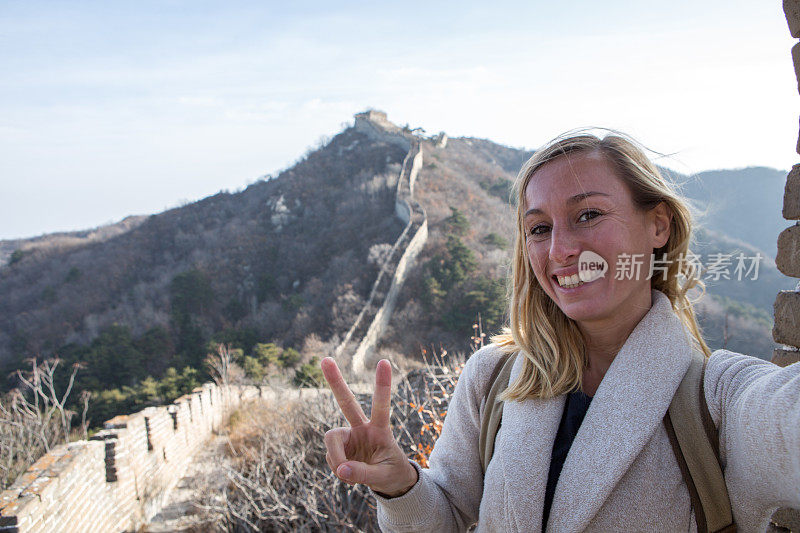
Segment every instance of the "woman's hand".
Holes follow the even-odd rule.
[[[399,446],[393,435],[390,425],[391,397],[391,368],[388,360],[382,359],[377,363],[375,388],[372,401],[371,418],[367,418],[355,397],[345,382],[335,361],[327,356],[321,362],[322,371],[350,427],[338,427],[325,432],[325,442],[327,450],[326,459],[333,472],[342,480],[350,484],[363,483],[375,491],[390,497],[400,496],[412,488],[417,481],[417,472]]]

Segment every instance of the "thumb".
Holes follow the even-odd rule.
[[[376,465],[370,465],[362,462],[354,461],[348,461],[338,466],[336,473],[341,479],[350,483],[359,483],[369,485],[377,483],[381,477],[378,470],[380,467]]]

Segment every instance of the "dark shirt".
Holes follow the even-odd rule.
[[[592,397],[585,395],[582,391],[578,390],[567,395],[564,409],[553,447],[545,496],[542,523],[542,531],[545,531],[557,483],[567,455],[591,402]]]

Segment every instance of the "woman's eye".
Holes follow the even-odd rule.
[[[594,210],[588,210],[581,214],[578,220],[579,221],[587,221],[597,217],[601,215],[602,214],[598,211]],[[584,217],[588,217],[589,218],[584,219]]]
[[[529,236],[542,236],[546,234],[550,229],[548,225],[544,224],[538,224],[528,229]],[[578,222],[587,222],[602,215],[602,213],[593,209],[582,212],[578,219]]]
[[[532,227],[529,231],[530,235],[541,235],[547,230],[547,226],[545,225],[539,225]]]

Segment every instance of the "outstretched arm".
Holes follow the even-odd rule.
[[[724,350],[716,350],[708,362],[704,382],[706,399],[713,419],[719,429],[721,457],[728,486],[745,493],[751,502],[757,501],[765,507],[800,507],[800,362],[784,368],[752,357]]]

